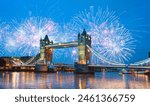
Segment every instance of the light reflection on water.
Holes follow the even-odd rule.
[[[69,72],[49,73],[44,73],[24,72],[0,72],[0,88],[3,89],[9,89],[7,88],[14,89],[150,89],[150,76],[144,75],[121,75],[117,72],[98,72],[94,74],[76,74]]]

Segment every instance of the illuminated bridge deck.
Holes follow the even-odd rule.
[[[127,66],[128,65],[88,65],[88,67],[102,68],[123,68],[136,69],[150,69],[150,66],[135,66],[131,65]]]
[[[88,67],[103,68],[126,68],[128,66],[124,65],[88,65]]]
[[[76,41],[72,42],[68,42],[62,43],[57,43],[50,45],[45,46],[45,47],[49,48],[53,48],[56,49],[54,48],[60,49],[58,48],[63,48],[76,47],[78,46],[78,42]]]

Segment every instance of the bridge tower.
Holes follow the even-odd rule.
[[[81,35],[79,32],[78,37],[78,64],[90,64],[91,60],[91,53],[87,46],[87,44],[90,48],[91,46],[91,36],[87,34],[86,30],[84,29]]]
[[[49,61],[51,65],[52,63],[52,59],[53,49],[51,48],[47,48],[44,46],[49,45],[53,45],[53,41],[50,41],[47,35],[46,35],[44,39],[40,39],[40,60],[43,61],[44,64],[47,64]]]

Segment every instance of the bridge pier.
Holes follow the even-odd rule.
[[[48,68],[47,64],[36,64],[35,67],[35,72],[48,72]]]
[[[93,71],[96,72],[105,72],[106,70],[106,68],[104,67],[88,67],[88,69],[91,73]]]
[[[90,70],[87,64],[81,64],[75,63],[75,67],[74,65],[75,69],[75,73],[79,73],[83,74],[81,73],[86,74],[91,73],[95,73],[95,71],[91,69]]]
[[[106,68],[101,68],[101,72],[105,72],[106,70]]]

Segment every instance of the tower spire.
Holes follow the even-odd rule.
[[[86,35],[87,33],[85,29],[84,29],[82,33],[82,35]]]

